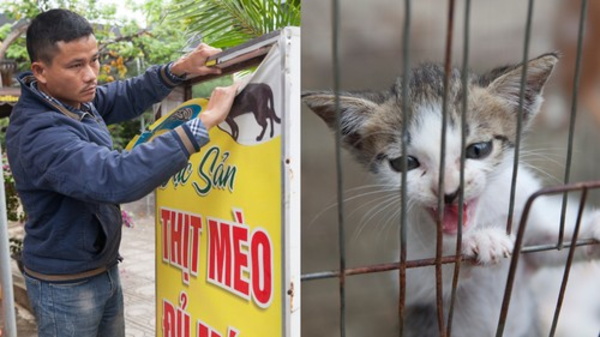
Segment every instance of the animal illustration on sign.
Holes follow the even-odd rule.
[[[274,123],[281,123],[280,119],[276,114],[274,108],[274,102],[272,89],[268,84],[262,83],[248,83],[244,90],[236,97],[231,110],[225,121],[229,125],[233,139],[237,141],[239,136],[239,125],[233,120],[238,116],[249,113],[253,114],[256,121],[262,128],[260,134],[256,137],[256,141],[262,141],[267,128],[269,119],[271,126],[270,135],[271,139],[274,135]]]

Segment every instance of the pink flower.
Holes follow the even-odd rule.
[[[128,228],[133,228],[134,226],[133,220],[131,215],[126,211],[125,210],[121,210],[122,218],[122,225],[123,225]]]

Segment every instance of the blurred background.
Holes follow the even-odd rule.
[[[568,134],[580,6],[580,1],[562,0],[535,1],[529,59],[549,51],[559,51],[563,57],[545,89],[545,102],[534,126],[524,143],[524,148],[531,151],[526,160],[536,167],[547,185],[558,185],[564,181]],[[402,72],[402,39],[404,19],[404,2],[395,0],[346,0],[341,2],[340,63],[342,89],[387,89]],[[339,264],[334,135],[314,113],[304,106],[302,112],[302,224],[302,272],[306,273],[339,269]],[[377,216],[364,187],[375,184],[375,179],[343,152],[343,186],[348,200],[345,204],[347,267],[398,261],[399,220]],[[528,0],[480,0],[471,2],[470,67],[474,72],[481,72],[503,65],[521,62],[523,56]],[[598,44],[600,17],[599,1],[590,1],[586,27],[581,86],[578,105],[571,182],[599,180],[600,109],[598,85]],[[347,336],[398,336],[396,271],[347,278]],[[333,89],[332,55],[332,7],[329,1],[303,1],[302,6],[302,89]],[[412,1],[412,33],[409,53],[412,66],[424,62],[442,62],[444,58],[448,1],[432,0]],[[337,278],[302,283],[302,336],[339,336],[339,294]],[[456,1],[456,6],[452,60],[454,65],[462,65],[464,1]],[[598,198],[595,193],[590,204],[598,206]],[[572,282],[577,282],[575,274]]]

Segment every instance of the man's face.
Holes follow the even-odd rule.
[[[59,41],[56,46],[58,51],[53,58],[50,64],[40,61],[32,63],[32,70],[38,82],[39,89],[62,102],[80,109],[80,104],[92,101],[95,96],[99,67],[97,42],[93,34],[69,42]]]

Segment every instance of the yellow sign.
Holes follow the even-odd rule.
[[[156,214],[157,336],[193,337],[282,336],[284,311],[282,301],[284,297],[282,262],[282,209],[281,134],[276,134],[252,145],[240,145],[226,129],[214,128],[210,131],[210,142],[189,159],[188,165],[157,190],[156,200],[157,206]],[[186,108],[201,112],[206,104],[206,100],[192,100],[175,109],[175,113]],[[149,129],[158,132],[165,119],[161,119]]]

